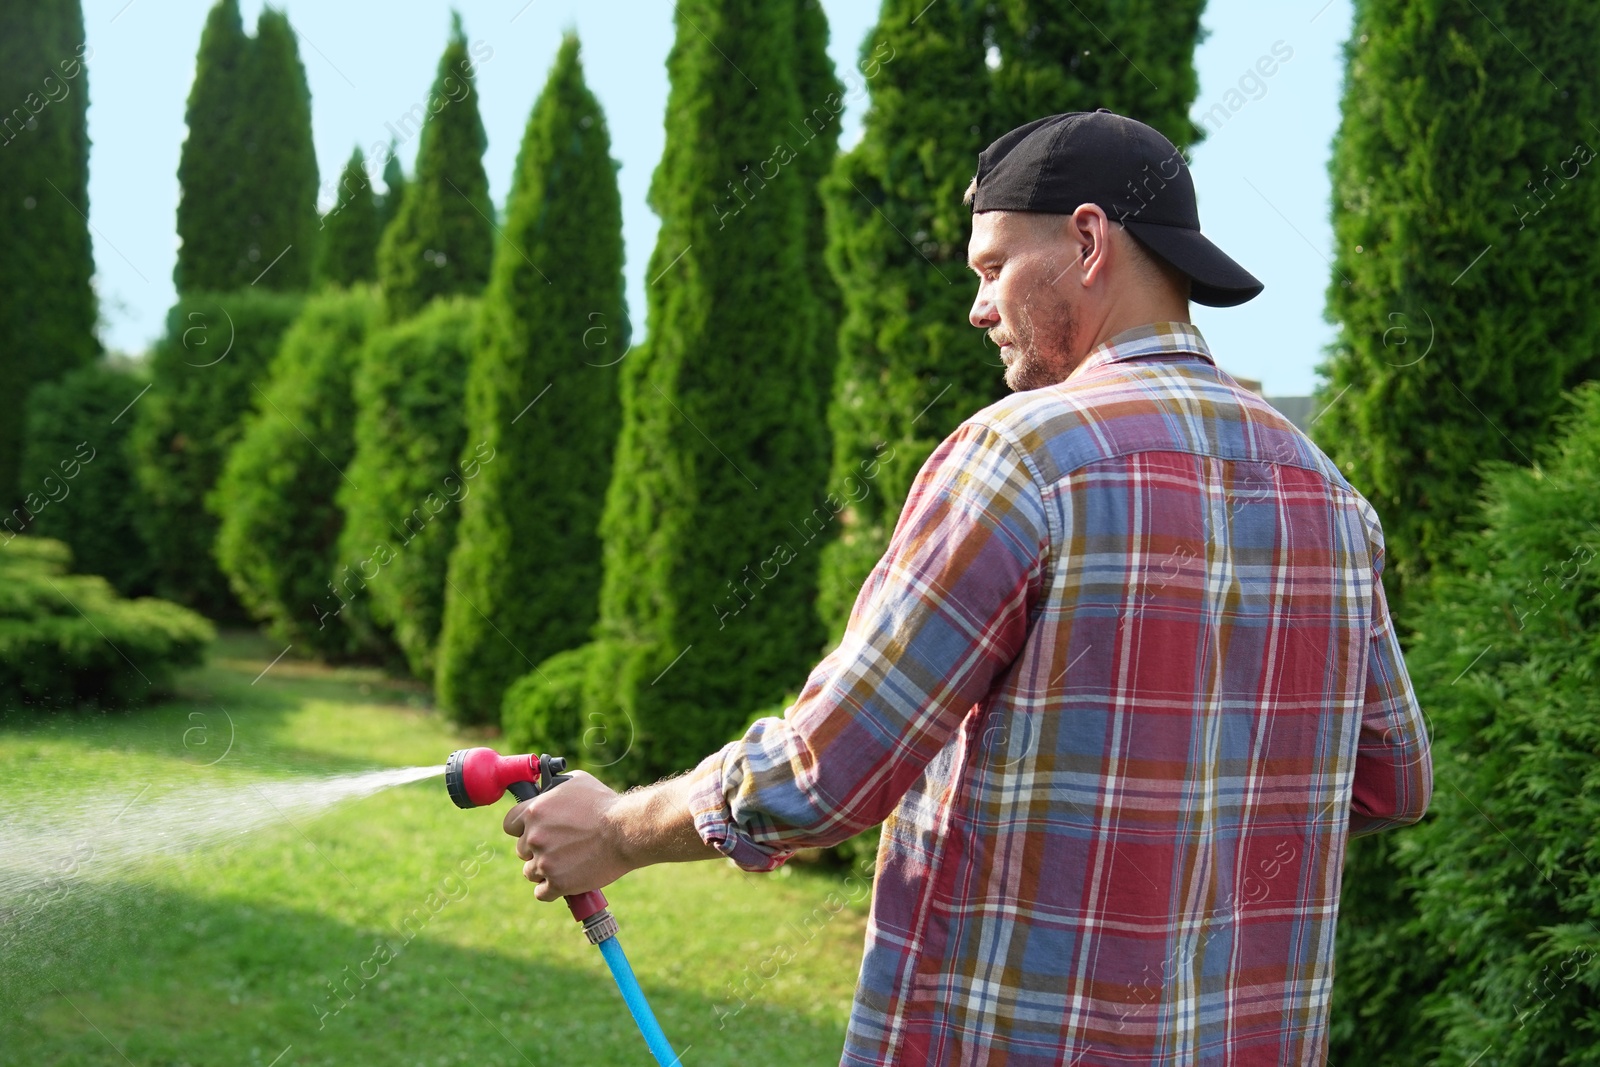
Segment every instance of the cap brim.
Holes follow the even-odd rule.
[[[1265,287],[1262,283],[1197,230],[1137,220],[1127,220],[1122,224],[1151,250],[1191,278],[1191,300],[1208,306],[1229,307],[1240,305],[1260,294]]]

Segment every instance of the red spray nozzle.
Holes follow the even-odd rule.
[[[486,746],[454,751],[447,760],[445,778],[450,797],[457,806],[466,809],[495,803],[509,790],[519,801],[530,799],[566,780],[564,758],[529,754],[503,756]],[[566,901],[575,919],[583,923],[606,909],[607,903],[603,893],[597,891],[566,897]],[[605,936],[615,931],[614,922]]]
[[[498,801],[509,788],[524,782],[539,786],[542,771],[540,758],[530,754],[503,756],[486,746],[454,751],[447,760],[445,778],[450,797],[458,807],[467,808],[490,805]],[[551,768],[557,773],[564,769],[565,761],[561,759],[559,767]]]

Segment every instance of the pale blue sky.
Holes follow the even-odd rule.
[[[1196,320],[1223,366],[1236,375],[1263,380],[1269,395],[1307,394],[1332,330],[1321,317],[1331,254],[1327,160],[1337,117],[1342,45],[1351,24],[1350,0],[1212,0],[1204,22],[1212,33],[1197,55],[1202,80],[1196,116],[1219,104],[1236,109],[1192,155],[1203,227],[1214,240],[1267,283],[1265,294],[1240,309],[1196,308]],[[91,140],[90,212],[106,345],[119,351],[141,352],[158,333],[174,295],[176,172],[199,32],[212,0],[86,0]],[[659,223],[644,201],[649,178],[662,149],[666,83],[664,64],[672,33],[670,4],[602,0],[458,0],[468,39],[494,49],[479,69],[480,106],[490,141],[485,162],[493,199],[503,205],[525,120],[566,27],[576,27],[583,43],[586,74],[610,122],[623,199],[629,307],[643,317],[643,274]],[[324,185],[330,187],[352,147],[390,140],[388,125],[425,97],[449,27],[449,0],[397,0],[391,3],[282,0],[300,41],[313,99],[314,136]],[[832,24],[831,52],[840,71],[853,73],[860,42],[877,15],[873,0],[823,0]],[[1244,78],[1279,43],[1294,54],[1268,78]],[[844,143],[855,141],[866,96],[856,93],[844,117]],[[242,0],[247,27],[253,27],[261,0]],[[417,144],[414,137],[398,151],[409,173]]]

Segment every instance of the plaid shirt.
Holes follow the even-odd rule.
[[[1160,322],[1124,333],[1094,351],[1063,384],[1014,394],[971,416],[932,453],[916,478],[887,550],[859,592],[842,643],[815,668],[785,717],[763,719],[694,770],[694,817],[700,834],[748,871],[772,870],[799,847],[832,845],[884,820],[866,947],[842,1060],[843,1065],[1281,1065],[1325,1062],[1341,870],[1348,837],[1420,820],[1433,791],[1428,741],[1381,591],[1382,535],[1376,513],[1305,434],[1218,368],[1192,325]]]

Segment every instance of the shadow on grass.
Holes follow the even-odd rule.
[[[394,928],[360,929],[308,913],[122,886],[73,896],[61,906],[10,932],[0,958],[0,1043],[8,1063],[89,1065],[162,1064],[473,1064],[477,1067],[564,1062],[592,1065],[647,1063],[648,1055],[597,952],[589,969],[540,966],[537,946],[499,952],[473,951],[429,939],[426,926],[409,940]],[[686,1065],[836,1063],[843,1034],[802,1016],[753,1003],[720,1030],[714,1001],[651,984],[649,962],[635,959],[654,1009]],[[392,946],[388,964],[380,964],[379,942]],[[582,939],[575,927],[561,933]]]

